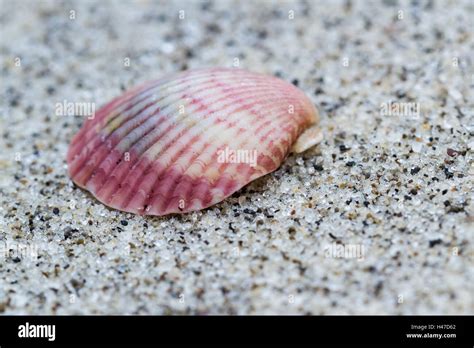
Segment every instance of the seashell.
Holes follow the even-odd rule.
[[[280,79],[239,69],[211,68],[186,71],[143,84],[114,99],[97,111],[94,117],[87,120],[71,142],[67,156],[69,174],[77,185],[89,191],[100,201],[106,205],[119,210],[145,215],[162,215],[200,210],[220,202],[253,180],[277,169],[290,151],[301,152],[321,141],[322,134],[318,127],[319,117],[316,108],[300,89]]]

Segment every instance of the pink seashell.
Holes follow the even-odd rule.
[[[292,85],[279,79],[238,69],[213,68],[187,71],[144,84],[127,92],[102,107],[93,118],[87,120],[70,144],[67,159],[70,176],[77,185],[90,191],[98,200],[111,207],[119,210],[146,215],[161,215],[186,212],[203,209],[221,201],[253,180],[277,169],[292,148],[297,152],[301,152],[320,141],[322,137],[317,124],[319,120],[317,110],[304,93]]]

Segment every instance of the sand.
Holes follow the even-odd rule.
[[[102,1],[0,1],[1,103],[0,150],[0,314],[474,314],[473,245],[474,226],[473,179],[474,120],[473,111],[473,27],[474,9],[472,1],[327,1],[289,2]],[[143,217],[111,210],[72,183],[67,174],[66,155],[69,142],[84,121],[84,117],[57,115],[58,103],[91,103],[99,107],[133,85],[177,71],[208,66],[238,67],[274,75],[298,85],[320,109],[324,140],[319,146],[300,155],[290,155],[278,170],[252,183],[223,202],[208,209],[180,216]]]

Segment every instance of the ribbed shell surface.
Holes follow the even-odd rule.
[[[251,181],[278,168],[290,150],[293,143],[306,128],[318,121],[316,109],[304,93],[292,85],[279,79],[238,69],[213,68],[187,71],[146,83],[119,96],[101,108],[93,118],[87,120],[71,142],[67,157],[69,174],[77,185],[90,191],[99,201],[118,210],[147,215],[161,215],[187,212],[206,208],[221,201]],[[255,161],[248,161],[254,155]]]

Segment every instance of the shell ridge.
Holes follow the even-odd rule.
[[[114,107],[109,109],[105,112],[103,117],[100,117],[97,121],[95,118],[87,121],[85,125],[87,129],[84,135],[87,139],[94,136],[94,132],[97,132],[97,127],[100,129],[106,126],[111,122],[119,115],[126,111],[127,111],[139,102],[140,102],[144,99],[140,99],[143,95],[143,91],[141,91],[137,94],[130,93],[130,98],[125,100],[121,100],[122,96],[115,97],[121,102],[117,105],[114,105]],[[155,86],[151,88],[156,88],[156,84]],[[151,82],[150,85],[154,85]]]
[[[169,87],[175,87],[179,86],[183,88],[179,91],[189,88],[191,86],[189,82],[197,83],[209,82],[209,74],[205,75],[204,69],[198,69],[203,73],[198,75],[199,71],[195,71],[195,73],[187,74],[181,73],[180,76],[184,74],[185,78],[179,78],[169,81],[166,78],[155,80],[149,83],[150,88],[141,89],[138,87],[128,92],[131,96],[127,103],[125,102],[118,105],[120,107],[114,106],[116,114],[110,117],[115,117],[121,114],[130,102],[133,105],[146,99],[156,93],[155,89],[165,89]],[[231,74],[230,69],[222,69],[222,71],[226,71],[228,75],[221,76],[222,81],[232,81],[234,77]],[[114,98],[120,100],[124,96],[121,96]],[[211,72],[212,77],[215,77],[215,72]],[[96,125],[93,121],[88,123]],[[110,115],[105,115],[106,117]],[[88,135],[86,131],[86,136]]]
[[[232,103],[232,102],[228,104],[230,105],[234,103]],[[212,114],[211,112],[210,114]],[[224,96],[224,98],[225,98],[225,97]],[[142,155],[143,155],[143,154],[142,153]]]
[[[158,91],[155,91],[144,96],[143,95],[137,96],[137,99],[132,101],[134,104],[141,103],[147,100],[156,93],[160,92],[162,90],[166,90],[166,86],[155,85],[154,90],[158,88]],[[133,114],[123,114],[124,110],[113,110],[114,114],[110,117],[107,123],[108,124],[113,121],[118,117],[123,116],[123,118],[119,126],[129,119],[135,115]],[[197,91],[193,91],[193,93],[198,92],[206,91],[206,89],[210,86],[203,83],[211,80],[202,79],[201,83],[204,87]],[[176,85],[176,87],[181,87],[180,92],[190,88],[190,86],[181,83]],[[224,80],[220,80],[219,79],[220,83],[224,82],[232,81],[232,78],[228,77],[230,78]],[[178,94],[178,91],[175,91],[174,94]],[[140,100],[138,98],[142,97]],[[104,127],[106,126],[101,126]]]
[[[220,133],[221,129],[225,129],[225,124],[221,126],[221,128],[215,130],[213,134],[212,132],[213,135],[217,135]],[[150,194],[150,200],[146,202],[147,204],[145,205],[149,206],[153,204],[150,203],[153,203],[153,196],[152,198]],[[208,130],[209,129],[203,129],[197,134],[200,136]],[[155,186],[156,182],[158,182],[160,179],[157,174],[154,184],[151,186]],[[215,113],[215,112],[212,112],[208,114],[210,115],[209,119],[211,119]],[[241,108],[242,106],[240,105],[236,108]],[[211,143],[211,141],[207,140],[210,145]],[[209,135],[205,138],[208,139],[210,135],[208,134]],[[155,159],[151,161],[153,162],[157,159]],[[159,174],[162,175],[162,173]],[[234,103],[229,103],[232,104]],[[174,159],[173,162],[175,161]]]
[[[105,172],[100,181],[96,183],[96,193],[98,194],[100,193],[100,189],[104,186],[104,182],[105,182],[114,175],[114,169],[118,167],[118,165],[123,162],[122,161],[118,162],[114,161],[111,167],[106,171]],[[138,141],[140,137],[145,137],[151,132],[153,131],[153,127],[151,127],[143,131],[143,133],[139,134],[141,136],[136,139],[133,141]],[[125,141],[125,142],[129,140],[124,138],[117,145],[117,147],[120,147],[121,143]],[[111,153],[104,158],[104,161],[108,158],[110,157]],[[138,131],[139,126],[132,131],[134,132]],[[126,151],[126,152],[131,153],[131,148]],[[164,118],[164,117],[160,118],[163,122]],[[157,123],[155,124],[159,124],[159,120],[155,122]],[[100,169],[100,166],[96,167]],[[88,180],[88,181],[92,179],[92,178]],[[159,113],[159,111],[156,112]]]
[[[137,151],[134,149],[134,145],[139,142],[149,135],[154,132],[155,128],[150,128],[144,136],[140,139],[137,139],[135,143],[131,145],[128,151],[130,155],[130,159],[126,165],[132,170],[138,165],[140,160],[143,158],[142,155],[146,150],[148,148],[152,146],[155,140],[148,141],[149,146],[147,148],[143,148],[142,151]],[[118,164],[113,167],[108,175],[103,179],[101,184],[97,188],[97,194],[101,193],[103,189],[106,189],[106,185],[110,176],[118,175],[117,171],[121,172]],[[163,125],[167,119],[167,115],[163,115],[157,120],[157,124]],[[160,136],[161,137],[152,139],[158,140],[166,134],[166,131],[170,130],[174,126],[169,122],[168,127]],[[116,177],[123,180],[126,173]]]
[[[105,146],[107,146],[107,142],[110,141],[115,144],[110,148],[108,152],[104,153],[103,157],[98,161],[100,161],[107,157],[112,151],[116,150],[117,146],[121,141],[113,141],[114,137],[119,137],[123,140],[127,138],[127,136],[142,124],[146,122],[150,119],[154,117],[159,111],[159,107],[155,112],[149,115],[145,119],[141,119],[138,123],[136,119],[134,121],[129,119],[131,127],[129,128],[125,134],[120,134],[120,130],[118,128],[107,135],[103,141],[97,147],[90,143],[86,144],[81,152],[86,151],[93,151],[96,153]],[[77,172],[73,169],[80,168],[87,159],[87,157],[85,157],[82,162],[77,163],[73,161],[72,164],[71,172],[73,176],[79,175],[84,168],[84,167]],[[144,115],[140,115],[136,114],[135,117],[143,117]],[[123,127],[119,128],[123,131]],[[90,176],[85,179],[88,180]]]
[[[161,139],[162,136],[158,136],[158,139],[154,138],[156,139],[152,140],[152,142],[150,142],[151,146],[154,144],[152,143],[154,143],[160,139]],[[146,153],[149,148],[148,149],[144,151],[141,154],[140,152],[140,156],[142,156]],[[165,131],[164,133],[158,132],[157,133],[165,134],[167,132]],[[133,144],[130,149],[131,150],[135,144]],[[222,97],[224,98],[220,98],[220,99],[224,99],[227,97]],[[193,112],[189,113],[192,114],[192,113]],[[231,104],[230,102],[229,104]],[[169,128],[168,129],[169,131]]]
[[[120,121],[121,123],[115,128],[120,128],[125,123],[140,113],[140,110],[139,112],[123,114],[119,114],[118,117],[122,116],[122,120]],[[174,105],[176,101],[180,101],[182,99],[178,97],[180,96],[174,98],[172,100],[169,94],[167,97],[163,97],[159,99],[160,102],[167,98],[169,96],[171,100],[165,105],[161,107],[164,109],[170,105]],[[205,86],[196,91],[193,91],[193,93],[199,93],[207,91],[209,89],[209,85],[203,85]],[[139,102],[143,102],[148,100],[148,98],[144,98]],[[157,101],[153,101],[149,104],[152,104]],[[144,111],[148,110],[145,107],[143,111]],[[186,87],[186,85],[184,89],[188,88]]]
[[[150,87],[156,81],[149,81],[135,88],[130,90],[119,96],[117,96],[111,101],[100,108],[100,111],[104,111],[102,115],[95,115],[94,119],[88,120],[84,123],[84,131],[87,132],[90,128],[94,126],[99,122],[103,121],[103,118],[106,117],[109,113],[117,108],[122,104],[134,99],[145,89]]]
[[[107,157],[107,155],[113,151],[116,147],[116,145],[113,149],[109,149],[112,151],[108,151],[110,152],[104,154],[98,161],[102,161],[103,159]],[[135,130],[137,128],[131,128],[129,132],[127,135]],[[88,182],[87,181],[94,172],[91,172],[88,178],[84,180],[86,181],[84,182]],[[139,123],[137,125],[143,124],[143,122]],[[157,107],[157,112],[159,111]],[[151,118],[151,117],[152,116],[148,117]],[[84,159],[87,160],[87,159],[88,158]],[[156,112],[155,113],[156,115]]]
[[[129,104],[134,105],[148,99],[151,95],[152,96],[160,90],[164,90],[170,86],[175,86],[173,85],[180,86],[184,90],[190,87],[189,82],[194,82],[191,77],[190,79],[186,80],[177,79],[173,81],[170,81],[169,85],[160,83],[161,79],[159,80],[155,80],[156,83],[149,89],[145,91],[138,94],[134,95],[128,103],[123,103],[120,108],[113,110],[115,113],[109,117],[115,118],[124,112]],[[205,76],[201,82],[201,83],[210,77]],[[120,96],[116,98],[120,100]],[[100,125],[101,127],[104,125]]]
[[[219,136],[221,128],[226,129],[226,125],[230,123],[235,122],[235,120],[230,120],[230,119],[220,127],[220,128],[215,130],[214,132],[210,134],[208,133],[206,137],[208,145],[199,151],[198,157],[210,146],[215,138]],[[253,103],[253,101],[246,104],[242,104],[238,105],[235,109],[227,113],[232,114],[240,110],[245,110],[245,108]],[[176,186],[170,187],[170,191],[173,190],[168,196],[172,197],[175,193],[174,190]],[[207,168],[213,162],[207,162],[205,168]],[[201,132],[198,134],[201,135],[207,131],[207,129],[205,129]],[[267,105],[273,105],[274,103],[269,101]],[[152,199],[147,205],[150,206],[153,201]],[[160,180],[158,177],[154,184]],[[236,105],[233,102],[228,105]],[[195,162],[193,161],[188,168]],[[166,210],[167,206],[162,209]],[[215,114],[214,110],[211,114]],[[240,118],[239,121],[243,121]],[[262,92],[264,94],[266,93]],[[228,110],[230,109],[225,109]]]
[[[92,135],[89,139],[89,140],[83,139],[85,140],[78,143],[77,142],[77,147],[82,147],[84,150],[81,151],[93,150],[96,149],[96,145],[97,143],[96,139]],[[106,136],[105,137],[101,143],[102,144],[106,143],[112,137],[117,134],[116,130],[118,130],[122,128],[123,124],[119,126],[114,130],[105,135],[106,134],[102,134],[102,136]],[[132,118],[141,116],[143,109],[138,111],[133,115]],[[75,163],[75,161],[71,162],[75,167],[80,166],[84,163]],[[73,146],[72,151],[76,150],[75,146],[74,148]],[[95,134],[101,134],[100,130],[99,132]],[[153,104],[149,103],[148,106]],[[136,123],[137,121],[138,120],[133,121]],[[131,121],[131,119],[128,120]]]
[[[122,125],[128,122],[132,119],[138,115],[138,113],[136,113],[136,114],[124,116],[125,123],[124,121],[119,127],[124,126]],[[104,142],[108,140],[109,138],[115,134],[117,134],[112,132],[113,133],[108,134],[105,139]],[[170,99],[170,103],[173,103],[173,106],[175,102],[180,100],[179,98],[175,98],[171,100]],[[165,104],[163,108],[166,109],[171,104]],[[124,137],[128,136],[129,133],[125,133],[127,134],[121,135]],[[81,164],[77,164],[78,167],[84,163],[79,163]],[[84,157],[86,157],[84,161],[87,160],[87,156]],[[158,110],[158,107],[156,107],[155,110]],[[114,149],[116,148],[114,147],[110,152]],[[204,90],[205,90],[205,88],[201,89]],[[149,116],[153,116],[153,114]],[[133,129],[129,131],[131,132]],[[90,147],[94,147],[96,146],[92,146]]]
[[[205,176],[206,171],[210,164],[212,164],[212,162],[207,162],[205,166],[202,170],[200,174],[203,176]],[[220,165],[218,170],[221,172],[231,164],[226,162]],[[193,186],[193,188],[189,194],[190,198],[191,199],[188,200],[193,201],[194,197],[193,197],[195,186]],[[273,101],[270,101],[266,104],[269,105],[274,105]],[[222,143],[221,145],[223,148],[226,144],[228,147],[228,144],[224,143]],[[249,138],[248,137],[244,137],[246,143],[247,142]],[[242,145],[243,144],[239,144],[238,147],[241,147]],[[210,181],[209,183],[212,188],[212,184]],[[186,174],[187,172],[183,173]]]

